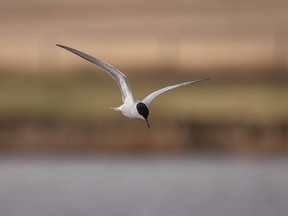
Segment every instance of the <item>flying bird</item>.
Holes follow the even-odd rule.
[[[158,90],[150,94],[142,100],[138,100],[134,99],[128,80],[125,74],[120,71],[111,65],[99,59],[93,57],[78,50],[62,45],[56,44],[56,45],[69,51],[77,55],[94,64],[105,71],[111,76],[112,76],[118,85],[121,91],[123,104],[121,106],[113,108],[116,111],[121,111],[123,115],[129,118],[136,119],[145,120],[149,129],[150,127],[148,120],[149,112],[148,106],[151,101],[156,97],[161,94],[165,92],[176,88],[203,81],[210,79],[208,78],[200,79],[186,82],[169,86]]]

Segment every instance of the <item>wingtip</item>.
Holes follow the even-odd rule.
[[[64,49],[74,53],[76,54],[78,54],[74,52],[76,51],[74,49],[64,45],[58,44],[55,45],[57,46]]]
[[[196,82],[200,82],[210,80],[210,78],[204,78],[196,80],[193,82],[193,80],[191,84],[195,83]]]
[[[60,44],[56,44],[56,46],[64,48],[65,46]]]

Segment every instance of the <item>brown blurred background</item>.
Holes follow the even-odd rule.
[[[236,155],[288,155],[288,26],[287,0],[246,0],[242,1],[212,0],[195,1],[181,0],[174,1],[90,0],[75,1],[59,0],[40,1],[28,0],[1,0],[0,5],[0,133],[0,152],[5,153],[106,153],[116,152],[141,153],[220,153]],[[207,77],[211,80],[173,91],[162,95],[150,105],[150,121],[152,128],[148,130],[144,122],[129,120],[105,107],[121,105],[120,93],[116,84],[109,76],[89,63],[55,46],[56,43],[73,47],[106,61],[123,71],[129,78],[136,98],[141,99],[154,90],[174,83]]]

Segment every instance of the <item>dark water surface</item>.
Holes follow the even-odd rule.
[[[288,160],[265,160],[195,159],[166,158],[158,159],[144,158],[138,159],[134,158],[118,159],[99,158],[89,159],[45,159],[41,158],[35,159],[0,159],[0,216],[88,216],[92,215],[115,216],[168,216],[172,215],[183,216],[189,215],[204,216],[256,216],[288,216]]]

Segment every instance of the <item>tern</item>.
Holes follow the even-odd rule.
[[[116,111],[121,111],[123,115],[127,117],[132,119],[136,119],[145,120],[149,129],[150,125],[148,121],[149,111],[148,106],[151,101],[156,97],[161,94],[165,92],[176,88],[203,81],[210,79],[208,78],[200,79],[181,83],[165,87],[158,90],[150,94],[142,100],[138,100],[134,99],[128,80],[125,74],[120,71],[111,65],[99,59],[93,57],[87,54],[80,51],[60,44],[56,44],[56,45],[73,53],[94,64],[109,74],[115,80],[119,87],[122,95],[122,99],[123,103],[120,107],[112,107],[110,108]]]

